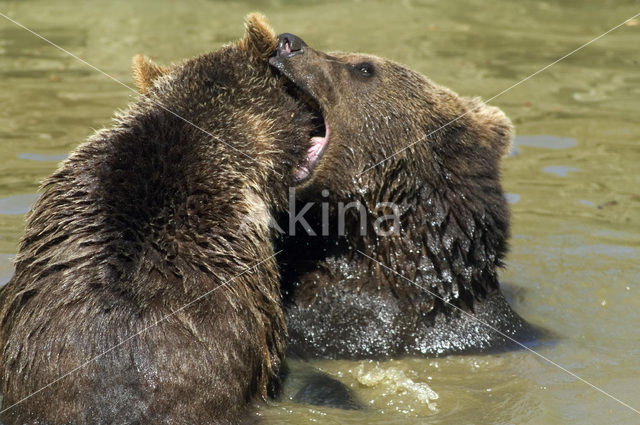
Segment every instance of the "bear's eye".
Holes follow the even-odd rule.
[[[352,65],[352,69],[360,76],[369,78],[373,76],[374,74],[374,65],[369,62],[363,62],[356,64]]]

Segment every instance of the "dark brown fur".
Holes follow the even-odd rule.
[[[283,238],[283,287],[288,327],[290,352],[304,357],[346,358],[381,358],[406,355],[438,355],[491,350],[504,347],[508,342],[502,336],[427,292],[431,292],[513,338],[527,340],[533,331],[508,305],[499,288],[497,271],[506,253],[509,228],[509,212],[500,183],[499,160],[508,151],[512,138],[512,125],[500,110],[458,95],[429,81],[423,76],[389,60],[361,54],[326,54],[304,46],[292,56],[280,51],[271,63],[319,104],[332,132],[327,146],[310,178],[298,192],[298,212],[308,201],[317,203],[305,217],[318,235],[322,226],[320,202],[330,202],[330,235],[308,237],[300,226],[295,236]],[[400,233],[390,236],[376,236],[373,227],[376,218],[391,211],[376,209],[379,202],[392,202],[401,207]],[[344,238],[337,234],[337,203],[358,201],[366,207],[366,234],[361,237],[359,216],[353,208],[347,214]],[[412,146],[360,175],[366,169],[408,146]],[[402,275],[398,277],[367,255]],[[363,64],[373,72],[362,73]],[[328,189],[329,195],[324,197],[321,190]]]
[[[282,209],[293,170],[307,148],[310,129],[310,113],[285,92],[265,60],[275,45],[275,35],[257,14],[248,18],[246,37],[239,42],[157,74],[141,67],[135,78],[149,92],[118,117],[113,127],[98,132],[77,150],[44,184],[44,192],[31,212],[16,262],[15,275],[0,294],[0,378],[4,410],[26,397],[30,397],[1,414],[3,424],[226,424],[244,421],[249,403],[266,396],[270,381],[277,376],[285,347],[286,327],[280,304],[277,270],[268,222],[272,212]],[[69,375],[34,395],[30,395],[70,371]],[[172,114],[176,113],[206,131],[210,136]]]

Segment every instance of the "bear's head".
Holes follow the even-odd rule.
[[[499,160],[510,149],[512,138],[512,126],[507,117],[497,108],[485,105],[480,100],[460,97],[456,93],[435,84],[420,74],[389,60],[370,55],[337,53],[328,54],[312,49],[295,35],[283,33],[280,37],[276,56],[270,59],[271,64],[285,75],[311,102],[316,103],[324,116],[326,130],[325,137],[315,137],[304,168],[298,171],[298,176],[306,181],[303,187],[328,188],[333,194],[344,195],[365,190],[371,186],[391,185],[428,180],[435,185],[450,184],[471,187],[488,179],[497,181]],[[405,174],[410,180],[398,181]],[[416,190],[408,186],[405,190]]]

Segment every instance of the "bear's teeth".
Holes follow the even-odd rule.
[[[297,180],[302,180],[308,177],[326,146],[329,140],[330,130],[325,118],[325,136],[313,136],[310,140],[311,145],[308,149],[305,164],[298,167],[294,173]]]
[[[301,166],[297,168],[294,175],[297,180],[302,180],[309,176],[310,172],[307,166],[305,165],[306,166]]]
[[[311,138],[312,146],[308,149],[307,154],[307,160],[309,164],[313,165],[317,160],[320,154],[324,148],[326,144],[325,137],[316,136]]]

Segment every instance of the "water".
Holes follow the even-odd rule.
[[[513,235],[507,268],[501,273],[505,291],[517,311],[531,322],[554,331],[553,341],[535,348],[541,354],[630,405],[640,410],[640,288],[638,260],[640,256],[640,123],[637,118],[640,107],[640,23],[637,19],[492,101],[511,117],[520,135],[511,155],[504,160],[503,180],[513,211]],[[241,35],[241,22],[245,13],[258,9],[267,14],[277,31],[297,34],[318,49],[369,52],[397,60],[464,95],[489,98],[640,11],[638,1],[500,2],[496,1],[308,2],[154,2],[150,1],[94,3],[36,0],[27,2],[0,2],[0,10],[130,86],[130,58],[137,53],[151,54],[162,64],[214,48]],[[350,385],[369,408],[363,412],[311,408],[287,402],[269,404],[259,413],[274,423],[406,424],[437,423],[504,424],[638,424],[639,415],[531,353],[525,351],[497,355],[398,360],[376,364],[367,362],[319,362],[315,365]],[[58,162],[94,130],[109,124],[112,113],[132,100],[132,92],[0,17],[0,284],[7,282],[28,206],[35,198],[39,182],[56,168]],[[384,378],[362,380],[371,369]],[[427,388],[438,396],[429,399]]]

